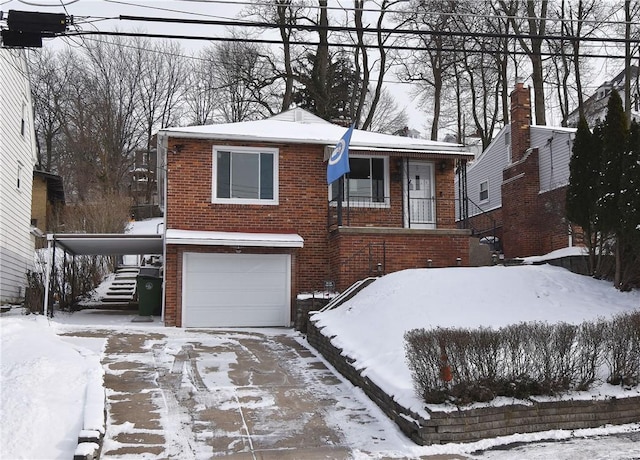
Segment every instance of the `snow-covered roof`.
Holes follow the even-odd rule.
[[[299,248],[303,247],[304,241],[300,235],[296,234],[262,233],[234,232],[200,231],[173,229],[167,229],[166,234],[166,244],[186,244],[199,245],[222,246],[278,247]]]
[[[295,108],[263,120],[184,127],[166,128],[159,131],[160,136],[187,138],[209,139],[225,141],[242,141],[314,144],[333,146],[342,138],[346,131],[345,127],[330,123],[300,108]],[[463,145],[457,144],[384,134],[354,129],[349,146],[355,149],[369,148],[413,152],[448,154],[466,156],[472,156]]]
[[[573,127],[550,126],[546,125],[531,125],[531,129],[536,129],[542,131],[553,131],[558,132],[575,133],[577,130],[577,128]]]

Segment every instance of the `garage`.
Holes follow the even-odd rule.
[[[206,253],[186,252],[183,254],[182,325],[186,327],[250,327],[289,326],[291,321],[290,312],[291,284],[291,255],[287,254]]]

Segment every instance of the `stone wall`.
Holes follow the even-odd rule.
[[[530,401],[526,404],[517,404],[506,406],[456,410],[452,412],[428,411],[431,416],[428,420],[401,406],[366,377],[362,376],[345,357],[341,355],[342,351],[331,344],[329,337],[324,336],[311,319],[308,324],[307,333],[307,340],[315,348],[345,377],[364,391],[398,426],[408,437],[418,444],[425,445],[453,442],[469,442],[482,439],[519,433],[526,433],[560,429],[568,430],[599,427],[609,424],[615,425],[638,422],[640,418],[640,397],[598,400],[543,402]]]

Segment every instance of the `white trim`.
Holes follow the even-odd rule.
[[[205,231],[182,230],[176,229],[167,229],[165,237],[166,244],[196,245],[219,246],[265,247],[298,248],[302,248],[304,244],[303,238],[297,234],[259,233],[229,232]]]
[[[523,178],[525,175],[524,171],[523,173],[517,174],[517,175],[510,178],[502,181],[502,185],[505,185],[516,180]]]
[[[489,184],[489,180],[488,178],[478,183],[480,184],[479,185],[478,192],[479,193],[478,198],[479,199],[478,204],[483,204],[489,202],[490,198]],[[482,184],[485,184],[486,182],[486,187],[487,197],[483,199],[482,199],[480,195],[481,195],[483,191],[482,188]]]
[[[211,202],[215,204],[230,204],[253,205],[263,205],[267,206],[279,204],[279,150],[275,148],[233,146],[215,145],[212,149],[212,179]],[[273,199],[255,199],[233,198],[219,198],[216,196],[217,190],[217,151],[223,151],[232,153],[251,153],[253,154],[266,153],[273,155]]]
[[[408,159],[408,163],[403,163],[403,185],[403,194],[406,199],[403,199],[403,222],[404,228],[421,229],[437,229],[436,200],[436,163],[433,161],[428,161]],[[433,223],[425,223],[411,222],[410,208],[411,192],[409,189],[409,172],[412,164],[417,164],[430,165],[431,175],[430,179],[431,189],[431,194],[433,201]]]

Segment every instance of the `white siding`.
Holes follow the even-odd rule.
[[[488,211],[502,207],[501,192],[502,172],[508,166],[510,159],[510,146],[505,140],[510,137],[510,126],[506,126],[499,133],[486,150],[467,168],[467,184],[468,196],[471,201],[469,205],[469,215],[473,216],[479,213],[474,203],[484,211]],[[575,134],[575,129],[571,128],[536,126],[531,126],[530,139],[531,147],[539,149],[540,192],[546,192],[567,185],[569,177],[569,162]],[[480,184],[485,181],[489,183],[489,198],[485,201],[480,201]],[[456,195],[458,190],[456,185]]]
[[[0,302],[20,300],[23,296],[26,283],[26,271],[33,268],[34,246],[30,233],[30,229],[33,167],[35,163],[35,140],[30,89],[24,51],[20,50],[0,49]]]
[[[569,178],[569,164],[573,143],[575,129],[571,128],[557,128],[538,126],[531,126],[531,147],[539,149],[540,192],[546,192],[567,185]]]
[[[510,126],[507,126],[502,129],[483,153],[467,167],[467,190],[470,201],[469,206],[469,215],[472,216],[480,213],[476,205],[483,211],[489,211],[501,207],[501,186],[503,177],[502,172],[509,162],[510,146],[507,142],[510,138]],[[488,181],[488,200],[480,201],[480,183]],[[458,198],[458,188],[456,184],[456,198]]]

